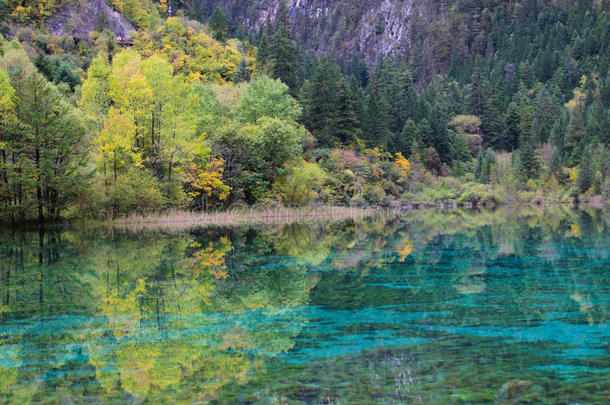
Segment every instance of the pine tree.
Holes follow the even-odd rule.
[[[394,135],[391,150],[393,152],[400,152],[408,158],[413,155],[419,152],[419,149],[421,145],[418,128],[413,120],[407,120],[401,133]]]
[[[560,148],[554,147],[553,151],[549,165],[549,172],[557,179],[561,179],[563,172],[563,165],[561,153]]]
[[[472,75],[471,80],[471,84],[469,102],[469,108],[472,114],[481,117],[483,113],[485,101],[484,96],[484,80],[479,66],[477,65]]]
[[[418,126],[418,130],[420,138],[422,142],[422,146],[428,147],[434,144],[433,131],[430,122],[426,117],[419,122]]]
[[[525,177],[529,179],[537,177],[540,167],[540,165],[536,151],[533,145],[533,142],[530,137],[525,137],[527,138],[522,139],[522,142],[519,154],[521,165],[521,170]]]
[[[482,153],[479,153],[479,154],[477,158],[477,162],[475,168],[474,175],[476,180],[482,183],[485,183],[484,178],[484,159],[485,159]]]
[[[14,207],[21,217],[25,217],[30,206],[37,214],[39,222],[43,223],[49,217],[57,219],[68,203],[77,197],[77,193],[85,182],[80,169],[85,162],[83,146],[85,134],[84,126],[76,113],[61,96],[55,87],[51,85],[36,71],[26,77],[15,81],[15,96],[18,101],[15,112],[19,125],[12,127],[11,143],[13,167],[19,167],[17,176],[12,176],[14,189],[20,190]]]
[[[502,119],[502,113],[500,109],[500,100],[494,87],[487,81],[486,81],[483,87],[484,95],[484,99],[482,108],[481,123],[481,129],[483,136],[484,143],[487,145],[491,145],[497,147],[502,144],[502,137],[504,130],[504,123]]]
[[[234,75],[233,82],[235,83],[239,83],[244,82],[249,80],[251,75],[249,70],[248,65],[246,60],[242,58],[242,59]]]
[[[471,160],[472,156],[471,151],[468,145],[468,143],[464,135],[460,133],[456,133],[453,140],[452,145],[452,159],[457,162],[466,162]]]
[[[505,127],[506,127],[502,142],[500,142],[500,147],[506,150],[510,151],[515,150],[518,146],[519,142],[520,130],[519,131],[520,123],[520,118],[518,110],[516,103],[511,103],[508,107],[505,116]]]
[[[210,18],[209,26],[213,33],[215,39],[222,42],[226,41],[228,34],[228,27],[227,20],[225,15],[219,7],[216,8]]]
[[[303,89],[303,104],[304,108],[303,117],[303,121],[311,132],[318,140],[319,143],[324,146],[330,146],[335,140],[337,133],[335,118],[337,114],[337,104],[338,84],[340,76],[338,69],[329,62],[325,61],[320,64],[315,70],[311,81],[307,82]]]
[[[335,132],[334,136],[343,144],[348,144],[354,141],[354,137],[359,137],[358,122],[354,108],[353,98],[350,87],[346,79],[342,77],[339,82],[336,98],[336,109],[334,118],[335,124]]]
[[[273,78],[279,79],[289,87],[292,95],[296,94],[298,84],[297,69],[297,51],[292,33],[286,4],[285,0],[280,0],[275,21],[274,31],[270,43],[270,58],[271,60],[270,73]]]
[[[586,193],[591,187],[593,182],[594,174],[592,164],[592,157],[590,152],[589,147],[586,147],[583,153],[579,167],[577,182],[577,187],[578,191],[582,194]]]
[[[270,55],[270,45],[266,35],[262,32],[259,39],[256,57],[256,63],[257,67],[261,72],[265,73],[269,73]]]
[[[362,126],[364,138],[371,141],[376,145],[383,145],[387,144],[389,132],[387,122],[387,114],[383,99],[377,87],[370,88],[366,101],[365,115]]]

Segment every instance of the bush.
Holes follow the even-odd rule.
[[[89,193],[84,199],[85,203],[81,205],[81,209],[89,216],[100,218],[104,218],[115,217],[132,213],[143,213],[157,211],[164,209],[164,199],[159,187],[158,180],[148,171],[134,168],[118,176],[116,184],[106,184],[102,178],[97,178],[93,184]]]
[[[305,162],[300,165],[290,168],[289,173],[279,179],[273,186],[274,191],[279,195],[283,203],[287,206],[296,207],[305,205],[318,196],[321,190],[321,186],[327,178],[327,174],[315,163],[309,163]]]

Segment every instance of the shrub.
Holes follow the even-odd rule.
[[[315,163],[309,163],[305,162],[300,165],[290,168],[290,172],[278,180],[273,187],[274,191],[278,194],[285,205],[293,207],[305,205],[318,196],[321,190],[321,186],[327,178],[327,174]]]

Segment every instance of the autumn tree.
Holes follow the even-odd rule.
[[[192,165],[187,173],[186,182],[187,193],[193,200],[193,205],[199,205],[200,209],[205,210],[207,206],[207,200],[213,197],[220,201],[226,200],[230,191],[230,187],[223,183],[224,159],[212,159],[205,167],[198,165]],[[196,203],[198,200],[199,204]]]

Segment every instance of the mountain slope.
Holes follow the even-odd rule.
[[[287,3],[297,41],[306,48],[314,51],[319,54],[328,54],[344,58],[359,56],[374,62],[380,57],[395,51],[404,51],[408,46],[408,35],[414,15],[422,14],[427,3],[411,0],[378,0],[364,1],[342,0],[289,0]],[[233,28],[236,29],[241,23],[248,31],[258,31],[270,20],[274,19],[280,0],[262,0],[254,2],[246,2],[239,0],[203,0],[187,4],[187,10],[202,19],[211,14],[215,7],[220,7],[227,15]]]
[[[46,26],[53,35],[68,35],[80,38],[88,38],[90,33],[100,22],[117,35],[123,37],[128,37],[135,28],[124,16],[112,8],[103,0],[88,0],[67,4],[46,21]]]

